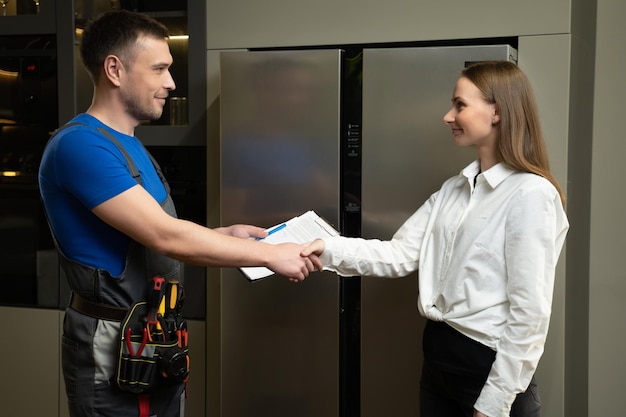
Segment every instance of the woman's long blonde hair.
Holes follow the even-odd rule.
[[[487,61],[473,64],[462,70],[462,76],[471,81],[481,92],[485,100],[490,103],[495,104],[500,116],[499,129],[497,141],[498,159],[517,171],[533,173],[546,178],[552,183],[559,193],[563,206],[565,207],[565,195],[559,184],[550,171],[548,156],[540,124],[535,97],[529,80],[517,65],[509,61]]]

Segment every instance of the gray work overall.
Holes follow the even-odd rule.
[[[152,276],[159,276],[169,280],[181,280],[179,262],[161,255],[131,240],[124,270],[120,276],[114,278],[106,271],[81,264],[68,258],[58,249],[61,264],[73,293],[70,305],[66,310],[62,343],[62,365],[71,417],[124,417],[151,416],[184,417],[185,383],[159,387],[147,394],[135,394],[120,390],[114,381],[121,320],[109,320],[81,313],[75,299],[79,298],[110,307],[117,307],[122,314],[135,302],[148,300],[149,292],[152,288]],[[153,163],[167,191],[167,196],[161,206],[170,216],[177,217],[169,187],[154,158]],[[119,142],[103,129],[97,129],[116,144],[123,152],[134,178],[141,184],[141,178],[135,165]],[[138,401],[142,395],[144,402]],[[145,408],[149,403],[149,411]]]

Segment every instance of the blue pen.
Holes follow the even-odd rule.
[[[268,236],[269,236],[281,230],[286,227],[286,223],[284,223],[268,231]],[[256,240],[261,240],[265,238],[263,238],[257,237]]]

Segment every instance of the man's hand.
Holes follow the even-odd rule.
[[[267,237],[267,231],[263,228],[251,225],[243,224],[236,224],[229,226],[225,227],[221,227],[214,229],[214,230],[227,235],[240,238],[263,238]]]

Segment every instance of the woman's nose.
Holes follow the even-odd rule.
[[[454,118],[452,112],[452,110],[449,110],[448,112],[444,114],[443,118],[443,122],[447,124],[453,123],[454,122]]]

